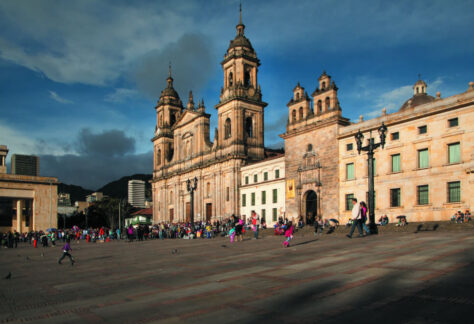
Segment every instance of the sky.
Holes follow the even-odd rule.
[[[191,89],[195,100],[204,99],[207,112],[211,114],[211,141],[218,121],[215,106],[218,102],[223,76],[220,64],[231,40],[235,37],[239,13],[239,1],[73,0],[1,0],[0,5],[0,144],[7,145],[11,153],[40,155],[41,175],[58,177],[61,182],[96,190],[108,182],[133,173],[151,173],[153,168],[152,139],[156,123],[155,105],[165,85],[170,61],[175,87],[185,105]],[[362,115],[366,119],[378,116],[384,106],[389,113],[395,112],[413,93],[412,87],[419,75],[428,85],[428,93],[434,96],[438,90],[445,97],[467,91],[469,81],[474,81],[474,42],[472,35],[474,24],[474,1],[416,0],[403,1],[365,0],[244,1],[242,7],[245,34],[250,40],[261,62],[258,76],[264,101],[268,103],[265,113],[265,146],[282,148],[283,142],[278,135],[284,133],[288,116],[287,104],[292,95],[292,90],[299,81],[310,95],[317,86],[317,79],[325,69],[336,83],[343,116],[355,121]]]

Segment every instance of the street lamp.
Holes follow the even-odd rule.
[[[374,202],[374,179],[373,160],[374,150],[380,146],[384,149],[387,128],[382,121],[382,125],[378,128],[378,132],[380,137],[380,143],[374,143],[374,138],[372,138],[372,132],[370,132],[370,136],[368,145],[362,147],[362,142],[364,137],[360,130],[358,132],[355,136],[357,147],[359,155],[363,151],[367,151],[368,155],[368,198],[369,220],[369,228],[371,233],[376,234],[378,233],[377,227],[375,223]]]
[[[190,205],[191,203],[190,210],[190,214],[191,230],[194,234],[194,192],[196,189],[198,180],[195,176],[192,182],[189,178],[187,181],[187,191],[190,192]]]

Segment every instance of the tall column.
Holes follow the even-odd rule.
[[[17,199],[17,227],[16,229],[18,233],[21,233],[22,229],[22,208],[23,202],[20,198],[18,201]]]

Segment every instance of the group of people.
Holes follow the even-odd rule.
[[[471,221],[471,214],[469,210],[470,209],[466,209],[464,213],[461,211],[457,211],[451,218],[451,222],[456,223],[462,223]]]

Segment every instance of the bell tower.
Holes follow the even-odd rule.
[[[160,98],[155,108],[157,115],[157,124],[155,130],[155,135],[152,140],[154,144],[154,170],[156,171],[161,169],[172,161],[174,154],[174,146],[173,127],[181,114],[183,109],[183,105],[178,94],[173,86],[173,79],[171,75],[171,66],[170,64],[166,88],[161,93]]]
[[[229,47],[221,63],[224,76],[224,83],[221,90],[220,101],[215,107],[218,111],[218,140],[220,148],[225,150],[224,154],[240,156],[246,156],[251,160],[261,160],[264,156],[264,108],[267,104],[262,101],[261,89],[258,83],[258,69],[260,62],[250,42],[244,35],[245,26],[242,22],[242,11],[240,7],[240,18],[236,28],[237,33],[235,38],[230,41]]]

